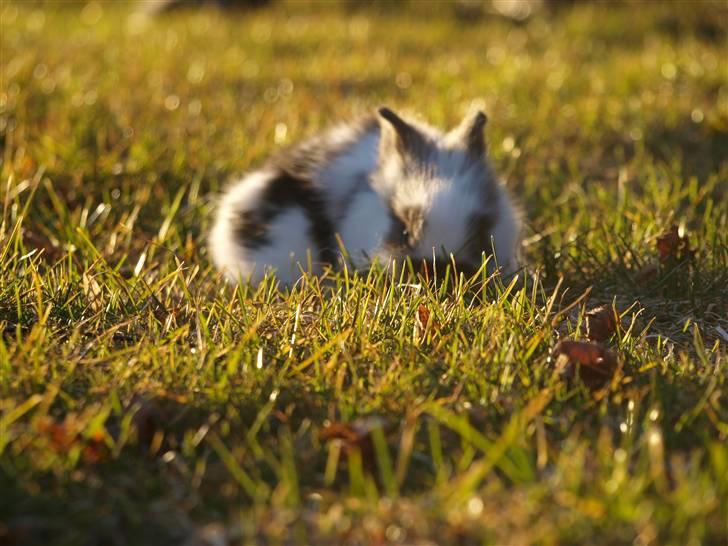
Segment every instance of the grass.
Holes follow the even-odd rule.
[[[420,4],[419,13],[380,5],[365,10],[312,3],[287,3],[236,15],[204,10],[146,19],[121,3],[92,3],[81,10],[56,4],[3,1],[0,7],[0,202],[0,544],[585,544],[725,544],[728,537],[728,411],[725,404],[728,315],[728,57],[726,11],[717,3],[586,5],[542,11],[521,24],[493,17],[461,18],[454,8]],[[274,150],[343,117],[383,104],[413,109],[438,125],[453,125],[474,100],[483,101],[490,118],[487,134],[492,161],[521,204],[527,223],[523,251],[527,267],[515,283],[450,278],[436,284],[393,278],[380,271],[332,274],[281,292],[271,280],[258,287],[226,285],[209,264],[204,244],[215,196],[231,176],[243,172]],[[622,315],[621,327],[604,343],[616,354],[618,370],[610,382],[594,388],[559,374],[553,349],[559,339],[584,339],[586,311],[602,303]],[[677,224],[696,253],[661,255],[657,237]]]

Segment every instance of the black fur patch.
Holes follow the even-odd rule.
[[[471,257],[476,261],[480,262],[480,257],[483,252],[487,255],[493,254],[491,238],[493,228],[495,227],[497,219],[496,212],[494,211],[489,214],[483,213],[474,214],[468,221],[470,231],[465,249],[466,254]]]
[[[334,222],[328,215],[325,198],[321,190],[313,181],[317,179],[319,172],[360,140],[365,133],[378,129],[377,121],[373,116],[369,116],[349,123],[350,132],[343,138],[339,137],[334,138],[334,132],[327,131],[281,151],[268,160],[267,167],[276,171],[278,175],[270,181],[261,199],[262,203],[257,210],[240,212],[237,217],[238,221],[235,231],[237,237],[246,248],[254,249],[271,243],[269,235],[269,227],[274,218],[286,209],[293,207],[299,207],[303,210],[310,222],[309,234],[317,247],[320,261],[324,263],[336,263],[337,247]],[[364,174],[364,182],[368,182]]]
[[[309,234],[317,247],[320,262],[332,264],[336,259],[336,244],[334,226],[327,213],[325,199],[320,189],[310,180],[294,176],[288,172],[281,170],[277,176],[270,181],[262,197],[260,207],[254,211],[246,211],[239,214],[235,233],[241,244],[250,249],[255,249],[270,243],[269,232],[270,224],[281,213],[290,208],[298,207],[304,211],[310,223]]]
[[[386,244],[394,253],[402,255],[407,255],[411,248],[409,244],[409,234],[405,222],[390,207],[389,212],[390,227],[387,234],[385,237]]]

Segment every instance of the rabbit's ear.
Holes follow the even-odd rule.
[[[453,143],[464,147],[472,157],[482,157],[485,153],[485,142],[484,129],[487,123],[488,118],[481,110],[475,110],[464,118],[460,125],[451,131],[448,135],[448,140]]]
[[[381,129],[380,150],[380,156],[385,156],[396,153],[402,157],[420,158],[426,156],[428,148],[427,142],[424,136],[419,132],[417,128],[411,125],[388,108],[383,107],[378,110]]]

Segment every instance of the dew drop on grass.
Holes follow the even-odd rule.
[[[695,123],[701,123],[704,119],[704,114],[702,110],[697,108],[691,111],[691,120]]]
[[[514,149],[515,145],[515,141],[513,137],[509,136],[503,140],[502,144],[502,148],[504,152],[509,153]]]
[[[292,94],[294,89],[294,85],[292,80],[288,78],[284,78],[279,81],[278,87],[278,92],[280,96],[284,97],[288,97]]]
[[[36,79],[40,79],[44,78],[47,75],[48,71],[46,64],[40,63],[34,67],[33,75]]]
[[[528,18],[531,13],[532,7],[530,3],[519,0],[493,0],[492,4],[494,9],[500,14],[513,20],[522,21]]]
[[[176,95],[173,94],[166,97],[164,103],[165,108],[171,111],[175,110],[179,107],[180,103],[180,98]]]
[[[385,535],[387,539],[391,542],[397,542],[401,541],[404,537],[404,532],[401,527],[394,525],[389,525],[385,531]]]
[[[482,512],[484,507],[482,499],[478,496],[474,496],[468,501],[467,508],[468,512],[471,517],[478,517]]]
[[[666,63],[661,66],[661,72],[664,78],[668,80],[674,80],[677,74],[677,70],[676,66],[672,63]]]
[[[282,144],[286,141],[287,133],[287,125],[284,123],[277,123],[275,127],[274,140],[276,144]]]

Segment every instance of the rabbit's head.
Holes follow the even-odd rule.
[[[484,113],[477,111],[466,117],[460,125],[448,133],[442,134],[421,123],[403,119],[388,108],[378,110],[380,124],[379,163],[372,180],[374,187],[388,205],[390,214],[390,225],[380,253],[381,260],[409,258],[418,263],[447,260],[453,255],[460,271],[473,271],[480,267],[483,251],[487,255],[492,253],[491,235],[497,220],[500,194],[485,155],[484,129],[487,119]]]

